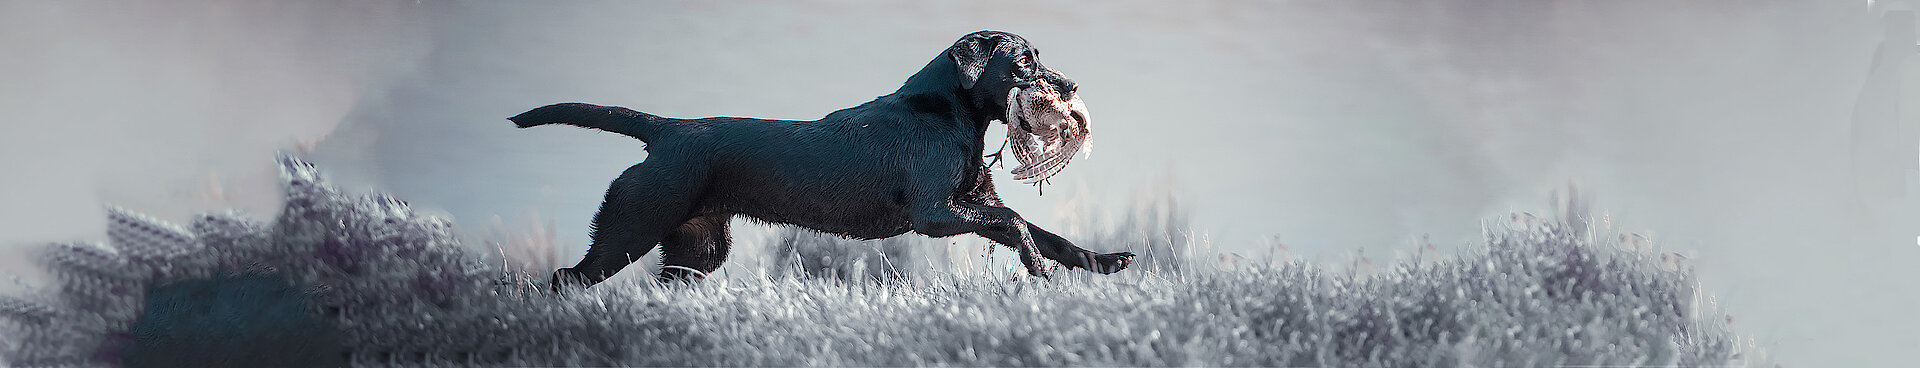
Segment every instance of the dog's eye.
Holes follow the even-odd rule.
[[[1016,64],[1021,67],[1024,68],[1028,66],[1029,66],[1029,59],[1024,57],[1016,60]]]

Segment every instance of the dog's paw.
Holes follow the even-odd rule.
[[[1028,264],[1024,265],[1028,272],[1029,276],[1039,280],[1046,280],[1051,278],[1051,267],[1043,266],[1040,263],[1036,262],[1033,264]]]
[[[1092,256],[1092,265],[1087,268],[1090,270],[1102,274],[1111,274],[1127,268],[1131,264],[1134,254],[1130,252],[1120,252],[1116,253],[1100,254]]]

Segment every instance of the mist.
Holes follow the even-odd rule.
[[[1920,259],[1912,196],[1861,197],[1850,169],[1851,119],[1882,31],[1879,13],[1858,2],[1651,1],[1565,2],[1460,0],[1417,2],[964,2],[933,4],[842,2],[767,3],[579,2],[563,6],[513,3],[264,3],[215,1],[184,5],[3,2],[0,6],[0,110],[7,113],[0,140],[0,243],[16,251],[47,241],[100,240],[105,202],[183,222],[195,212],[233,207],[266,214],[276,209],[271,151],[302,151],[350,188],[380,188],[477,231],[494,222],[553,221],[565,264],[584,251],[587,223],[610,179],[647,156],[643,145],[623,136],[566,128],[514,129],[504,118],[548,103],[574,101],[616,105],[673,117],[734,116],[810,120],[892,91],[962,34],[986,28],[1015,32],[1036,43],[1044,63],[1078,81],[1094,122],[1094,154],[1076,161],[1044,189],[1001,183],[1008,204],[1043,227],[1063,226],[1058,208],[1071,199],[1118,204],[1169,179],[1215,249],[1253,253],[1274,244],[1333,260],[1360,248],[1387,255],[1424,236],[1442,247],[1477,243],[1483,219],[1546,209],[1548,193],[1574,183],[1621,230],[1647,234],[1665,249],[1690,254],[1707,289],[1782,363],[1846,366],[1887,365],[1920,340],[1920,322],[1901,313],[1920,305],[1919,272],[1904,261]]]

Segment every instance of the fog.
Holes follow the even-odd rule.
[[[1095,123],[1094,152],[1055,177],[1044,193],[1003,180],[1000,190],[1012,207],[1044,226],[1062,226],[1055,208],[1075,197],[1118,206],[1167,177],[1216,249],[1254,253],[1277,241],[1298,252],[1335,258],[1361,248],[1385,255],[1424,235],[1442,247],[1472,244],[1484,220],[1516,211],[1546,211],[1548,192],[1575,182],[1619,228],[1650,235],[1665,249],[1691,254],[1703,286],[1737,317],[1732,323],[1787,365],[1893,365],[1920,340],[1920,320],[1904,314],[1920,305],[1912,260],[1920,259],[1913,190],[1857,191],[1852,124],[1882,32],[1881,15],[1860,2],[1692,1],[1545,2],[1456,0],[1416,2],[957,2],[938,4],[835,2],[774,3],[578,2],[565,4],[336,2],[324,4],[217,1],[189,4],[0,2],[0,78],[0,241],[12,254],[46,241],[102,240],[103,202],[182,221],[198,211],[234,207],[269,215],[276,206],[270,162],[274,150],[302,150],[351,188],[379,188],[477,230],[493,221],[553,220],[568,263],[584,249],[586,223],[611,177],[646,157],[643,145],[626,137],[568,128],[513,129],[503,118],[547,103],[573,101],[620,105],[660,115],[812,119],[890,92],[962,34],[986,28],[1018,32],[1043,50],[1041,61],[1078,81]],[[1873,181],[1913,187],[1913,164],[1862,174]],[[1910,97],[1893,104],[1893,120],[1917,124]],[[1899,85],[1920,87],[1912,58]],[[1908,127],[1869,137],[1910,141]],[[1912,156],[1913,149],[1864,150]]]

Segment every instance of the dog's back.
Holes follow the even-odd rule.
[[[967,147],[905,138],[908,132],[926,128],[906,126],[917,122],[897,120],[849,120],[844,116],[831,115],[818,121],[791,121],[725,117],[686,120],[692,124],[669,129],[673,138],[654,143],[647,161],[653,163],[685,162],[709,168],[700,206],[701,212],[736,213],[769,222],[790,224],[860,238],[884,238],[909,231],[908,184],[918,152],[943,146],[960,153]]]
[[[644,163],[649,166],[683,166],[703,168],[699,178],[683,178],[703,183],[695,207],[699,213],[737,213],[768,222],[790,224],[861,238],[881,238],[908,232],[906,194],[900,184],[906,182],[913,152],[928,149],[931,142],[906,138],[903,133],[927,128],[902,126],[915,121],[860,119],[837,112],[815,122],[728,117],[689,119],[665,118],[624,108],[580,103],[561,103],[538,108],[509,119],[522,128],[551,124],[571,125],[623,134],[647,142],[649,154]],[[954,146],[950,149],[964,151],[966,147]]]

